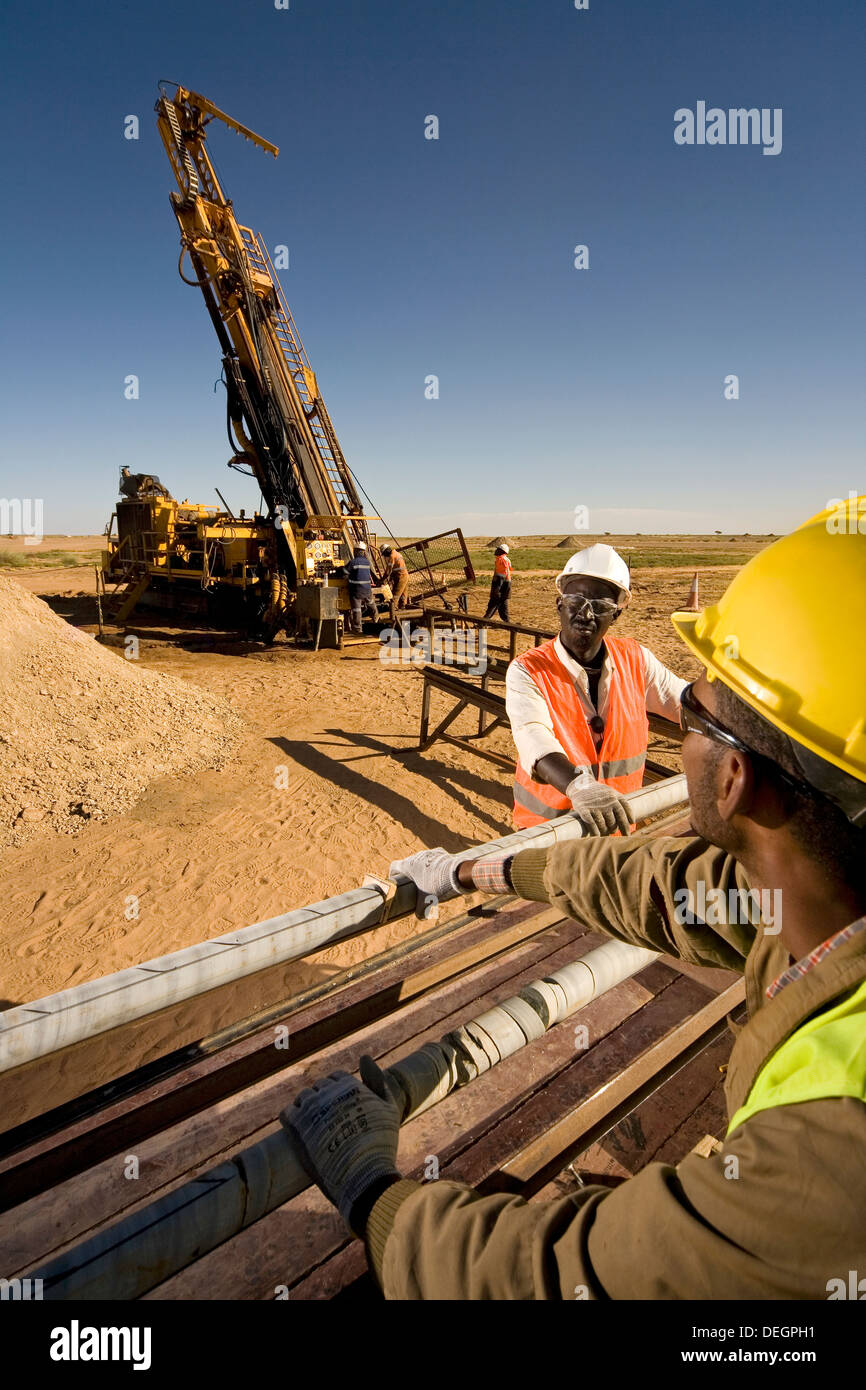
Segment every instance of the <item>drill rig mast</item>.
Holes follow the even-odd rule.
[[[156,106],[159,130],[180,191],[169,195],[181,231],[182,253],[188,257],[220,342],[226,387],[229,436],[235,451],[229,465],[253,475],[277,527],[279,559],[290,589],[323,573],[359,540],[369,544],[366,516],[264,243],[253,230],[238,223],[209,157],[205,139],[208,122],[217,119],[276,157],[277,148],[223,113],[202,96],[179,87],[172,99],[163,91]],[[315,540],[337,543],[314,549]]]
[[[382,519],[365,513],[355,479],[346,462],[264,242],[252,229],[238,223],[206,148],[206,127],[216,119],[276,158],[279,149],[224,113],[201,95],[179,86],[172,97],[161,87],[156,109],[158,127],[178,188],[169,196],[181,233],[180,277],[200,289],[220,344],[227,399],[227,428],[232,452],[228,465],[254,478],[262,494],[265,512],[252,518],[176,500],[150,477],[131,475],[116,508],[117,540],[109,528],[103,571],[106,579],[122,578],[129,588],[117,618],[126,618],[147,588],[152,602],[181,607],[198,586],[207,598],[240,599],[253,626],[268,638],[281,628],[315,619],[328,626],[332,644],[339,641],[341,617],[349,608],[348,587],[340,569],[363,541],[375,568],[379,558],[368,522]],[[475,576],[459,529],[404,547],[413,599],[445,592],[445,569],[457,565],[470,583]],[[183,273],[187,258],[193,277]]]

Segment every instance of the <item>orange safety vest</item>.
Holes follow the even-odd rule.
[[[534,679],[550,711],[555,738],[578,770],[588,766],[597,780],[624,794],[641,788],[648,740],[643,657],[638,643],[632,638],[605,638],[610,674],[608,709],[602,744],[598,751],[574,680],[557,655],[553,639],[516,658]],[[534,781],[518,759],[514,785],[514,825],[521,829],[553,819],[570,809],[570,799],[550,784]]]
[[[495,573],[500,576],[510,580],[512,569],[512,565],[507,555],[502,555],[495,558]]]

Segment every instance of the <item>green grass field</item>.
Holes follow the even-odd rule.
[[[635,547],[622,552],[632,569],[667,567],[686,567],[698,569],[708,564],[741,567],[751,558],[751,554],[735,551],[714,551],[711,555],[705,550],[673,550]],[[509,556],[515,572],[538,570],[558,573],[569,557],[570,551],[558,547],[542,548],[512,546]],[[477,575],[492,574],[494,557],[491,549],[470,550],[471,560]]]
[[[65,551],[61,550],[43,550],[34,548],[32,552],[0,550],[0,569],[21,568],[66,568],[86,566],[92,566],[97,558],[94,553]]]

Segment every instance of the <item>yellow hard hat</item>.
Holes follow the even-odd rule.
[[[733,580],[718,603],[698,613],[678,612],[671,617],[678,634],[706,668],[708,679],[720,679],[746,704],[807,751],[861,782],[866,782],[866,496],[835,503],[752,558]],[[824,780],[819,764],[795,748],[795,755],[813,785]]]

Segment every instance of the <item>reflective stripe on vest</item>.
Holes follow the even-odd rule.
[[[731,1119],[728,1134],[755,1114],[766,1109],[813,1100],[847,1096],[866,1101],[866,980],[862,985],[833,1008],[813,1017],[787,1039],[762,1067],[744,1104]]]
[[[598,751],[573,678],[556,653],[553,639],[517,657],[517,661],[529,672],[544,698],[550,713],[555,737],[574,766],[589,769],[598,780],[625,794],[642,786],[648,736],[643,659],[639,644],[631,638],[607,638],[605,642],[610,672],[609,700],[602,747]],[[518,760],[514,786],[514,824],[520,829],[553,819],[570,809],[570,801],[552,785],[534,781]]]

